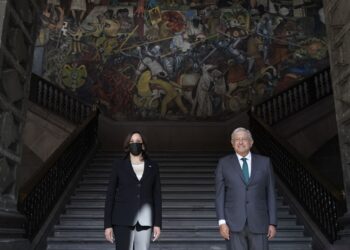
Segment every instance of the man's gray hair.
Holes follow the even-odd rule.
[[[235,138],[234,137],[234,133],[235,134],[239,132],[243,132],[247,133],[247,134],[251,141],[253,141],[253,138],[251,133],[248,129],[241,127],[236,128],[234,131],[233,131],[231,135],[231,139]]]

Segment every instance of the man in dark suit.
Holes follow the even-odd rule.
[[[268,240],[272,239],[276,234],[277,217],[276,214],[276,198],[273,173],[270,158],[251,153],[250,150],[253,144],[253,140],[250,131],[244,128],[236,128],[231,135],[231,143],[235,153],[224,157],[220,159],[216,171],[216,211],[219,222],[220,232],[221,236],[226,240],[228,250],[268,250]]]

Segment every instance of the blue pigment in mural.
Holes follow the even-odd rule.
[[[72,0],[68,1],[48,0],[41,18],[42,23],[36,44],[33,71],[57,85],[73,93],[91,103],[99,103],[103,114],[115,120],[154,120],[158,119],[181,120],[210,120],[225,119],[248,108],[251,104],[259,102],[291,86],[296,82],[328,66],[328,58],[325,33],[322,1],[292,0],[238,0],[232,1],[140,0],[136,1],[110,0]]]

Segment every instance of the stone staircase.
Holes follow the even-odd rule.
[[[169,249],[186,250],[226,250],[225,244],[218,232],[217,220],[215,214],[214,200],[215,196],[214,173],[218,158],[223,155],[212,153],[153,153],[151,158],[159,163],[161,176],[163,208],[163,227],[161,236],[159,240],[151,244],[151,250]],[[118,154],[102,151],[97,153],[94,159],[86,169],[70,201],[66,206],[65,213],[60,216],[59,224],[54,227],[52,236],[47,239],[47,249],[54,250],[76,250],[81,249],[88,250],[99,249],[110,250],[115,249],[114,245],[104,240],[103,217],[105,194],[110,174],[112,161]],[[283,204],[282,197],[278,197],[278,215],[279,221],[277,238],[270,242],[270,250],[311,250],[311,237],[304,237],[304,227],[296,224],[296,216],[289,213],[289,207]]]

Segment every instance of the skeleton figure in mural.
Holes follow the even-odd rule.
[[[261,17],[256,26],[256,34],[260,36],[262,38],[263,44],[262,49],[263,53],[263,57],[265,64],[269,64],[268,58],[270,51],[269,52],[273,33],[272,21],[270,15],[266,13]]]
[[[141,48],[138,48],[139,58],[140,56],[140,62],[136,71],[136,74],[138,94],[144,97],[151,98],[151,101],[160,98],[161,94],[165,94],[161,102],[161,108],[160,113],[161,117],[165,117],[168,110],[168,106],[170,102],[174,100],[180,110],[185,114],[189,113],[187,109],[183,104],[180,91],[177,91],[176,88],[180,90],[180,86],[176,83],[169,80],[168,74],[157,59],[160,55],[160,47],[156,45],[150,50],[146,49],[146,56],[142,55],[142,51]],[[147,89],[147,92],[142,90]]]

